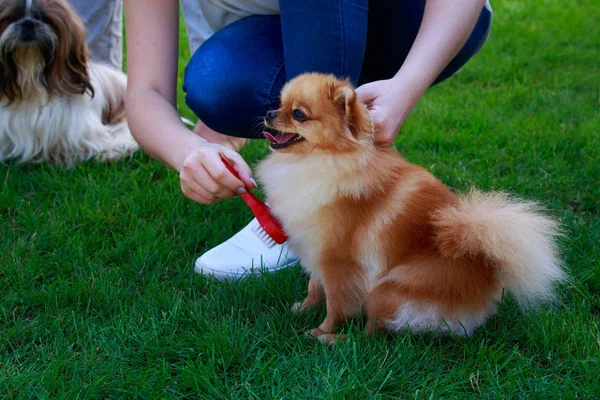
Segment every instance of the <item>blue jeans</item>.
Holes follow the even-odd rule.
[[[285,82],[304,72],[321,72],[349,78],[355,85],[392,77],[402,65],[415,39],[423,16],[425,0],[341,0],[337,1],[319,0],[280,0],[280,16],[251,16],[232,23],[214,34],[195,52],[186,69],[184,83],[187,104],[206,125],[218,132],[231,136],[251,138],[262,138],[262,120],[267,111],[279,107],[279,93]],[[445,80],[461,68],[481,48],[487,36],[491,22],[491,13],[484,8],[475,27],[465,45],[439,76],[435,83]]]

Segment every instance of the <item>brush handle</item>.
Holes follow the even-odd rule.
[[[244,187],[246,191],[244,194],[239,195],[248,205],[251,209],[258,204],[262,204],[266,207],[254,194],[249,191],[247,187]],[[225,166],[236,178],[240,179],[238,174],[229,163],[222,155],[221,157],[222,161]]]
[[[249,207],[259,223],[264,230],[277,244],[281,244],[288,240],[279,222],[270,212],[270,208],[265,204],[246,188],[246,193],[239,195]],[[221,157],[223,162],[226,167],[233,175],[239,179],[239,177],[237,173],[224,157]]]

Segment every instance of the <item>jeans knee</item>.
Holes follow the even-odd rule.
[[[243,48],[236,40],[240,32],[223,31],[220,35],[208,39],[194,54],[186,69],[184,79],[184,87],[186,103],[197,116],[210,128],[220,133],[232,136],[253,138],[261,136],[260,127],[266,111],[276,106],[270,90],[283,82],[283,69],[269,71],[277,63],[268,63],[264,65],[243,54]]]
[[[189,108],[210,128],[221,133],[233,136],[239,136],[239,119],[237,100],[239,91],[234,86],[234,82],[229,81],[227,72],[215,65],[210,65],[202,57],[192,59],[186,69],[184,80],[185,101]]]

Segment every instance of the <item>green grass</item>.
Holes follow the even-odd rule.
[[[296,398],[300,399],[474,397],[593,398],[600,393],[600,261],[600,66],[600,11],[595,0],[557,0],[521,1],[495,0],[492,36],[484,48],[458,75],[430,91],[409,118],[395,144],[408,159],[426,167],[448,184],[462,191],[474,185],[486,190],[502,190],[543,203],[563,224],[562,254],[572,279],[561,288],[561,305],[534,315],[522,315],[510,298],[500,304],[498,313],[470,339],[404,335],[365,338],[360,320],[349,325],[350,340],[332,349],[304,339],[300,333],[317,325],[324,316],[323,308],[302,317],[290,314],[289,306],[305,294],[307,279],[297,266],[272,276],[254,277],[237,284],[222,283],[193,274],[192,265],[196,256],[234,234],[251,216],[239,198],[207,207],[192,203],[180,193],[177,174],[139,151],[132,159],[109,165],[89,163],[68,170],[51,166],[1,165],[0,175],[0,398]],[[253,166],[268,152],[264,143],[252,143],[242,153]],[[185,43],[181,43],[181,66],[190,55]],[[182,105],[181,113],[193,117]]]

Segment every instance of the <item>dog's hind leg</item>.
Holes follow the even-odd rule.
[[[368,336],[372,336],[375,331],[386,329],[395,332],[409,330],[416,334],[429,331],[439,334],[451,333],[463,336],[469,336],[484,323],[487,318],[495,312],[495,302],[497,298],[495,292],[486,295],[485,299],[481,298],[481,305],[476,302],[452,297],[452,293],[446,293],[446,302],[439,299],[423,297],[423,293],[417,290],[411,291],[404,282],[387,281],[379,285],[368,295],[365,307],[368,319],[366,328]]]
[[[367,297],[365,307],[367,318],[366,331],[369,336],[373,336],[374,332],[382,330],[386,328],[385,321],[392,321],[399,308],[405,299],[393,285],[384,283],[372,290]]]

